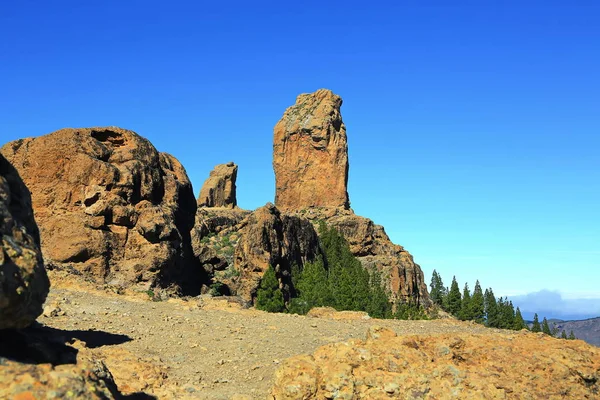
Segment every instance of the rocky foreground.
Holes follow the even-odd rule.
[[[417,321],[373,320],[361,313],[321,311],[309,316],[267,313],[244,307],[228,298],[204,296],[153,302],[147,293],[127,292],[120,294],[82,282],[78,285],[53,272],[50,276],[54,284],[39,324],[36,329],[71,351],[61,352],[75,358],[70,361],[14,364],[6,361],[0,371],[0,398],[7,398],[36,389],[56,392],[58,383],[72,385],[72,392],[83,398],[109,398],[127,395],[190,399],[361,399],[396,398],[421,399],[469,398],[498,399],[600,398],[600,350],[581,341],[567,341],[527,332],[511,332],[485,328],[479,325],[451,320]]]
[[[407,251],[391,242],[384,229],[349,209],[346,131],[340,115],[341,98],[326,90],[300,96],[274,130],[274,168],[276,176],[276,202],[252,211],[239,210],[235,197],[236,164],[217,166],[196,199],[184,168],[174,157],[157,151],[148,140],[131,131],[113,127],[60,130],[44,136],[6,143],[0,150],[0,399],[76,398],[81,399],[265,399],[489,398],[504,399],[600,398],[600,349],[578,341],[566,341],[524,332],[505,332],[449,320],[425,321],[372,320],[364,313],[314,309],[306,316],[266,313],[250,308],[264,272],[272,265],[286,301],[296,292],[292,270],[323,255],[316,227],[321,220],[341,231],[365,269],[381,272],[383,285],[392,303],[412,301],[427,307],[430,303],[422,271]]]

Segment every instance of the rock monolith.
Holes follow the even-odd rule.
[[[343,99],[329,90],[321,89],[313,93],[298,95],[295,105],[288,108],[274,129],[273,161],[276,183],[275,205],[283,211],[304,209],[311,207],[336,207],[349,208],[349,199],[347,191],[348,171],[348,150],[345,125],[342,120],[340,109]]]

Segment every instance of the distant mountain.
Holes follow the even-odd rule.
[[[600,317],[595,318],[592,318],[583,320],[565,321],[556,320],[554,321],[549,321],[551,326],[553,325],[557,328],[559,333],[564,329],[568,336],[571,330],[577,338],[585,341],[593,345],[600,347]]]

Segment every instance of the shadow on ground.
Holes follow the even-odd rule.
[[[54,365],[75,364],[77,359],[77,349],[69,345],[75,339],[85,342],[87,348],[95,348],[104,346],[121,344],[132,340],[129,336],[101,331],[85,330],[62,330],[36,324],[21,330],[0,330],[0,356],[22,363],[34,364],[49,363]]]

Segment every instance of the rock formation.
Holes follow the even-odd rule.
[[[235,267],[240,273],[240,283],[234,286],[236,293],[246,299],[253,299],[262,277],[270,265],[275,269],[285,297],[287,301],[292,293],[291,271],[293,264],[302,267],[307,262],[314,261],[318,255],[322,255],[316,231],[308,220],[295,216],[283,214],[271,203],[251,213],[239,226],[239,233],[240,239],[235,249]]]
[[[346,129],[341,117],[340,109],[342,102],[340,97],[325,89],[321,89],[313,93],[298,96],[296,104],[288,108],[274,129],[273,160],[276,182],[275,205],[283,211],[304,209],[310,207],[336,207],[349,208],[349,200],[347,191],[348,169],[348,161]]]
[[[316,226],[319,221],[324,221],[331,226],[335,227],[346,239],[354,256],[358,258],[366,269],[379,271],[391,301],[395,303],[413,301],[424,306],[428,306],[430,302],[423,273],[419,265],[414,262],[412,255],[401,246],[393,243],[386,234],[383,226],[377,225],[370,219],[355,215],[352,211],[340,209],[310,209],[292,213],[310,220]]]
[[[49,281],[44,267],[40,245],[39,232],[33,214],[30,193],[17,172],[4,157],[0,154],[0,238],[1,242],[0,261],[0,330],[8,328],[23,328],[31,324],[42,312],[42,307],[49,290]]]
[[[172,156],[157,152],[150,142],[131,131],[113,127],[101,128],[63,129],[41,137],[17,140],[4,145],[0,151],[16,168],[31,191],[34,213],[40,229],[43,254],[52,264],[75,270],[98,281],[121,285],[129,285],[139,282],[146,286],[189,279],[194,274],[189,233],[193,226],[196,207],[192,187],[183,166]]]
[[[597,398],[600,391],[600,350],[580,341],[559,340],[543,334],[535,334],[524,331],[516,333],[494,333],[479,335],[462,333],[433,336],[398,336],[390,329],[372,327],[366,341],[354,339],[321,347],[311,355],[299,355],[286,360],[277,372],[271,393],[272,399],[322,399],[326,398],[367,399],[401,398],[406,399],[452,399],[465,398],[498,399],[534,399],[567,398],[588,399]]]
[[[210,173],[209,177],[204,183],[201,189],[198,199],[198,207],[217,207],[234,208],[237,206],[236,195],[236,180],[238,167],[232,162],[228,162],[230,163],[217,165]]]
[[[303,94],[298,97],[295,105],[287,109],[274,130],[274,158],[273,162],[276,179],[276,204],[283,212],[311,220],[316,225],[318,221],[324,221],[338,229],[348,241],[354,255],[360,259],[364,267],[380,271],[392,302],[414,300],[426,307],[429,303],[427,289],[421,269],[413,260],[412,256],[401,246],[392,243],[382,227],[365,218],[355,215],[349,208],[349,200],[347,192],[348,162],[346,131],[340,112],[341,98],[328,90],[321,89],[311,94]]]
[[[224,293],[237,295],[248,301],[252,301],[265,271],[271,265],[276,269],[286,300],[292,295],[294,290],[291,281],[291,265],[303,266],[305,262],[312,261],[322,253],[316,232],[312,224],[306,219],[282,213],[270,203],[253,211],[202,208],[198,209],[195,228],[192,234],[192,244],[195,255],[207,273],[213,276],[213,282],[226,286]]]

